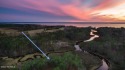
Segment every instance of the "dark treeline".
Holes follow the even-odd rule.
[[[97,30],[100,37],[97,39],[93,41],[87,43],[83,43],[79,46],[84,50],[88,50],[87,51],[99,54],[103,56],[108,59],[111,63],[111,70],[124,70],[125,68],[125,35],[125,28],[110,28],[105,27],[101,28],[98,28]],[[95,29],[91,27],[82,28],[70,27],[64,27],[64,30],[55,32],[48,33],[50,32],[44,32],[40,33],[33,37],[31,37],[32,40],[45,51],[47,52],[51,50],[55,50],[55,45],[58,41],[62,41],[66,42],[70,44],[70,47],[75,48],[73,47],[76,41],[81,40],[85,40],[90,38],[89,34],[91,30],[91,29]],[[0,34],[0,56],[7,56],[14,57],[23,55],[34,52],[38,51],[33,47],[33,46],[23,35],[12,37],[5,34]]]
[[[41,25],[37,24],[39,25],[33,24],[0,24],[0,28],[9,28],[14,29],[20,31],[25,31],[39,29],[57,29],[62,27],[66,27],[61,25],[57,26],[53,26]]]

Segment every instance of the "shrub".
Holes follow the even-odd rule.
[[[28,61],[24,62],[23,66],[22,64],[22,69],[25,70],[46,70],[47,68],[51,68],[53,70],[70,70],[68,69],[70,65],[71,67],[76,68],[76,70],[83,69],[81,70],[85,70],[82,68],[84,67],[82,61],[78,56],[79,55],[75,55],[69,52],[65,53],[64,54],[60,56],[55,56],[57,55],[52,56],[50,60],[44,59],[39,58],[41,59],[35,59],[31,61]]]

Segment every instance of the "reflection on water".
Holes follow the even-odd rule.
[[[82,51],[82,50],[79,46],[80,43],[83,42],[88,42],[92,41],[97,38],[100,38],[98,37],[100,36],[93,33],[98,31],[94,30],[91,30],[90,35],[92,35],[92,37],[91,37],[87,40],[81,41],[77,41],[75,45],[74,46],[77,52],[78,51]],[[103,58],[102,61],[102,66],[101,66],[96,70],[108,70],[109,67],[108,66],[105,60]]]
[[[98,28],[99,27],[113,27],[118,28],[125,27],[125,22],[29,22],[27,23],[24,22],[20,23],[14,23],[17,24],[32,24],[45,25],[56,25],[54,26],[59,25],[71,26],[82,27],[89,27],[89,26]]]
[[[67,26],[71,26],[84,27],[89,27],[89,26],[98,28],[101,27],[113,27],[118,28],[125,27],[125,24],[64,24]]]
[[[82,22],[84,23],[79,23],[75,22],[77,23],[74,22],[72,23],[41,23],[41,25],[61,25],[70,26],[83,27],[89,27],[89,26],[97,28],[100,27],[113,27],[118,28],[125,27],[125,24],[121,23],[123,24],[119,23],[115,24],[111,23],[100,23],[102,22],[98,23],[88,23]]]
[[[107,64],[104,60],[103,58],[102,61],[102,66],[96,70],[108,70],[108,68],[109,68]]]

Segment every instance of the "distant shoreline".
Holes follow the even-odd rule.
[[[0,25],[2,23],[6,24],[11,23],[15,24],[24,23],[31,24],[36,23],[40,24],[38,23],[73,23],[84,24],[88,23],[86,24],[99,24],[97,23],[102,24],[106,24],[104,23],[109,24],[125,24],[125,22],[0,22]]]
[[[29,25],[37,25],[50,26],[69,26],[82,27],[91,27],[98,28],[103,27],[107,27],[120,28],[122,27],[125,28],[125,21],[124,23],[122,22],[123,23],[113,22],[108,23],[110,22],[101,22],[103,23],[99,22],[95,23],[97,22],[10,22],[4,23],[0,22],[0,26],[3,25],[10,25],[8,24],[13,25],[17,25],[15,24],[20,25],[26,25],[24,24]]]

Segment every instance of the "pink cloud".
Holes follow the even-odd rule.
[[[97,3],[95,2],[99,2],[98,4],[92,7],[87,6],[89,5],[84,5],[84,2],[88,1],[86,0],[72,0],[72,2],[68,4],[65,5],[61,3],[57,0],[13,0],[15,1],[10,0],[6,0],[7,1],[8,2],[3,2],[4,1],[6,1],[4,0],[2,0],[0,1],[1,3],[0,7],[4,7],[13,8],[19,10],[28,12],[32,12],[33,11],[28,11],[28,9],[36,10],[44,12],[47,12],[61,17],[62,16],[66,16],[66,15],[82,20],[86,20],[86,21],[90,20],[94,20],[91,18],[95,17],[90,13],[92,13],[96,11],[105,10],[103,9],[111,8],[125,2],[124,0],[103,0],[99,1],[101,0],[96,0],[92,1],[91,5],[92,4],[93,5]],[[80,5],[83,5],[81,8]],[[2,5],[2,2],[4,3]],[[100,17],[99,15],[98,17]],[[95,18],[97,18],[96,16]]]
[[[123,0],[102,0],[100,4],[93,8],[93,11],[105,10],[111,8],[113,8],[114,7],[122,4],[125,3],[125,1]],[[99,0],[97,0],[97,1],[98,1]],[[96,2],[96,1],[95,0],[95,2]]]

